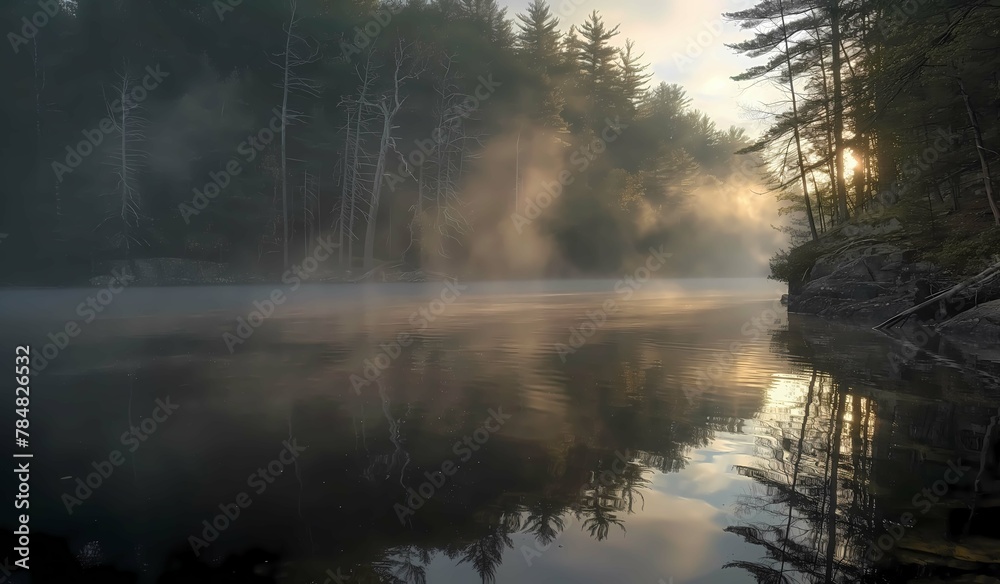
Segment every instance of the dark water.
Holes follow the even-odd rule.
[[[775,284],[751,279],[647,283],[630,297],[614,281],[474,285],[450,290],[440,284],[283,288],[288,300],[237,344],[237,321],[272,293],[271,287],[126,289],[91,323],[77,308],[94,290],[0,292],[3,351],[13,363],[15,344],[31,343],[34,355],[72,319],[81,331],[49,361],[37,361],[31,388],[31,574],[36,582],[335,582],[662,583],[918,581],[919,577],[995,576],[1000,557],[997,455],[990,421],[1000,403],[988,363],[977,363],[921,338],[908,344],[871,332],[788,315],[773,301],[781,292]],[[14,479],[2,481],[4,500],[13,502]],[[8,539],[0,556],[17,559]],[[13,404],[1,420],[13,428]],[[13,530],[13,508],[2,519]]]

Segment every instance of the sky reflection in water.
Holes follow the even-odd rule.
[[[131,290],[36,378],[34,526],[68,545],[40,569],[55,577],[82,577],[80,558],[154,581],[161,575],[211,579],[214,571],[292,582],[322,582],[328,569],[364,581],[476,582],[754,582],[757,575],[779,573],[794,582],[851,581],[867,573],[862,557],[883,522],[934,476],[944,454],[913,462],[897,453],[922,446],[961,454],[958,428],[983,429],[990,416],[983,388],[959,368],[942,372],[916,361],[900,375],[889,370],[890,339],[820,323],[770,313],[780,289],[772,283],[751,280],[652,282],[628,300],[614,292],[614,281],[536,284],[530,292],[512,295],[504,284],[472,284],[428,328],[414,327],[410,314],[437,296],[441,286],[306,287],[231,354],[221,338],[268,288]],[[130,424],[147,415],[155,399],[170,396],[181,407],[69,516],[61,499],[96,461],[106,459]],[[37,292],[27,310],[4,315],[8,341],[57,329],[84,291]],[[195,560],[188,538],[242,490],[254,500]],[[247,488],[247,475],[276,457],[289,435],[308,449],[259,495]],[[448,459],[459,469],[402,525],[393,509]],[[401,331],[414,337],[376,381],[353,392],[351,378]],[[620,301],[618,310],[563,362],[557,348],[610,297]],[[453,445],[473,433],[496,407],[512,417],[464,462]],[[898,423],[909,413],[933,427],[938,414],[954,431],[900,433]],[[834,467],[838,470],[836,545],[829,554],[829,485]],[[941,412],[940,392],[960,396],[961,416]],[[625,470],[614,464],[618,453],[631,461]]]

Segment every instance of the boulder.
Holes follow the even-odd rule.
[[[819,315],[828,318],[832,318],[842,322],[849,322],[862,325],[873,325],[884,321],[910,307],[911,303],[908,299],[899,297],[880,297],[867,301],[842,302],[831,306],[819,313]]]
[[[863,245],[833,254],[828,254],[819,258],[815,263],[809,274],[811,280],[837,274],[842,279],[860,278],[868,275],[871,280],[870,273],[885,270],[888,265],[902,263],[906,257],[911,257],[913,252],[909,250],[903,250],[894,245],[886,244],[876,244],[874,245]]]
[[[925,262],[917,262],[917,251],[886,243],[857,245],[820,257],[809,272],[809,278],[795,288],[789,299],[789,311],[872,324],[882,321],[913,305],[913,280],[938,272],[936,265]]]
[[[803,314],[821,314],[834,307],[849,304],[849,301],[842,299],[819,295],[803,295],[789,296],[788,312]]]
[[[939,326],[938,330],[944,334],[963,337],[974,337],[980,344],[997,346],[1000,342],[1000,300],[995,300],[980,305],[960,314]]]

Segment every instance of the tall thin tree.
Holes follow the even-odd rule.
[[[282,92],[281,116],[282,126],[280,141],[283,240],[283,268],[287,269],[289,265],[289,229],[287,147],[288,129],[290,122],[299,120],[303,114],[289,107],[289,97],[294,94],[305,94],[316,98],[319,93],[319,87],[314,81],[303,76],[297,71],[304,66],[315,62],[319,54],[319,46],[311,47],[305,38],[296,33],[296,28],[301,20],[297,15],[298,4],[296,0],[289,0],[290,17],[283,29],[285,36],[284,50],[276,54],[270,62],[279,67],[283,79],[279,87]]]

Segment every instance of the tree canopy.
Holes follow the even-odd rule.
[[[56,281],[93,275],[101,260],[170,257],[226,262],[273,274],[308,254],[316,237],[331,233],[341,246],[338,261],[346,269],[393,261],[474,272],[479,241],[512,241],[529,235],[551,243],[550,256],[533,275],[612,272],[643,258],[652,244],[680,240],[699,229],[685,218],[699,185],[714,185],[749,168],[735,151],[750,145],[743,132],[717,129],[675,85],[651,85],[642,50],[594,11],[579,28],[565,29],[555,9],[537,0],[523,14],[509,15],[493,0],[374,1],[370,0],[288,0],[260,3],[152,1],[53,0],[54,13],[42,26],[8,34],[12,50],[2,58],[11,89],[0,98],[8,126],[2,165],[6,176],[3,224],[13,240],[31,241],[9,258],[23,281]],[[38,2],[13,0],[0,9],[13,23],[40,10]],[[569,173],[556,198],[546,190]],[[499,275],[516,275],[517,268],[498,267]]]

